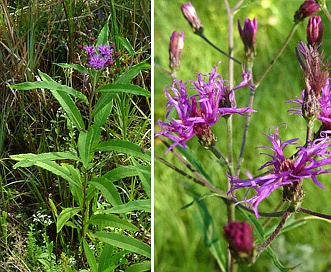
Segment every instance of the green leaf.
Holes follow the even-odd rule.
[[[110,214],[95,214],[93,215],[92,215],[88,222],[89,224],[94,225],[104,226],[128,230],[137,231],[139,230],[136,226],[127,221],[127,219],[122,219],[117,216]]]
[[[110,15],[105,24],[99,33],[98,37],[97,38],[97,46],[100,45],[104,45],[108,43],[108,34],[109,30],[108,26]]]
[[[142,183],[143,187],[149,198],[151,198],[151,171],[146,169],[142,171],[139,169],[141,169],[136,161],[134,159],[133,163],[137,170],[139,174],[139,177]]]
[[[145,61],[131,67],[130,68],[130,69],[121,75],[115,82],[117,84],[127,84],[131,83],[132,79],[136,77],[141,71],[146,70],[151,68],[150,64],[147,64],[146,61]]]
[[[108,179],[113,182],[121,179],[124,178],[135,176],[139,175],[140,173],[149,174],[150,176],[151,170],[149,166],[120,166],[118,167],[113,169],[105,174],[103,177]]]
[[[101,133],[101,128],[94,125],[92,126],[91,126],[87,132],[85,132],[81,131],[79,135],[77,144],[80,157],[84,167],[88,168],[89,163],[92,161],[94,153],[93,150],[94,146],[99,142],[101,136],[100,131]]]
[[[139,210],[143,210],[147,212],[150,212],[151,210],[151,200],[149,199],[145,200],[139,200],[131,201],[127,203],[120,205],[104,211],[104,213],[126,213]]]
[[[110,114],[113,107],[113,103],[111,99],[110,101],[106,101],[106,103],[101,107],[99,111],[97,111],[91,115],[95,116],[94,117],[94,125],[100,128],[104,125],[108,118]],[[101,99],[98,99],[98,103],[99,101]]]
[[[112,101],[116,94],[112,93],[107,93],[108,92],[100,94],[102,95],[98,98],[97,102],[94,106],[92,112],[92,116],[96,116],[96,118],[99,118],[100,121],[99,122],[103,124],[103,123],[107,120],[102,121],[104,117],[100,116],[98,116],[98,114],[102,114],[104,113],[99,113],[103,110],[108,111],[108,110],[104,108],[110,108],[109,111],[110,112],[112,105]],[[99,119],[95,119],[95,122],[98,122],[98,120]],[[109,117],[107,115],[106,119]],[[100,127],[102,126],[101,124]]]
[[[107,199],[108,202],[114,206],[117,206],[123,204],[120,196],[116,188],[113,183],[114,182],[110,180],[105,177],[100,177],[96,178],[93,178],[93,179],[89,181],[89,184],[100,190],[104,198]]]
[[[138,145],[128,141],[115,139],[104,142],[101,143],[97,146],[95,151],[114,151],[125,154],[135,156],[133,157],[138,157],[146,161],[151,161],[151,155],[149,151],[144,153],[142,151],[141,147]]]
[[[84,238],[83,240],[83,246],[86,258],[88,263],[90,267],[90,272],[96,272],[98,271],[98,267],[96,259],[93,252],[89,246],[86,240]]]
[[[118,36],[114,37],[116,38],[118,43],[122,45],[128,52],[129,53],[131,58],[135,57],[134,56],[134,50],[130,43],[128,39],[123,37]]]
[[[74,64],[62,63],[53,63],[56,65],[63,68],[69,68],[69,69],[71,68],[76,70],[81,73],[86,74],[88,74],[88,72],[86,68],[85,67],[78,64]]]
[[[59,233],[68,220],[82,210],[80,209],[82,208],[75,207],[77,208],[65,208],[59,215],[57,219],[56,225],[57,229],[57,233]]]
[[[121,234],[115,233],[104,232],[98,231],[93,236],[97,238],[103,242],[117,247],[120,248],[128,250],[135,253],[140,254],[146,257],[151,258],[151,248],[146,244],[138,240]]]
[[[225,266],[226,261],[225,260],[225,255],[220,244],[219,238],[214,226],[213,222],[212,217],[209,212],[205,203],[203,199],[196,202],[197,206],[196,212],[192,213],[193,219],[196,226],[203,238],[205,246],[207,247],[217,262],[219,267],[220,267],[221,271],[226,271]]]
[[[19,162],[14,165],[14,169],[15,169],[19,167],[31,167],[29,166],[35,165],[35,163],[39,161],[60,160],[70,160],[79,161],[79,158],[75,155],[69,152],[47,152],[49,153],[45,153],[37,154],[27,153],[15,155],[10,156],[10,158]]]
[[[132,84],[124,84],[116,83],[118,84],[113,83],[115,84],[110,84],[101,86],[97,91],[98,92],[107,92],[116,94],[121,92],[126,93],[137,95],[141,95],[146,97],[150,97],[151,95],[150,91],[147,90],[139,86]]]
[[[125,272],[133,272],[150,271],[151,269],[151,262],[149,261],[143,261],[143,262],[135,264],[132,265],[125,270]]]

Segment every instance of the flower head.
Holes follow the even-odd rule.
[[[181,6],[181,10],[184,16],[188,22],[189,22],[195,33],[201,33],[203,30],[203,26],[194,7],[191,3],[191,2],[186,3],[188,4],[184,4]]]
[[[294,16],[294,19],[295,23],[298,23],[302,21],[306,18],[316,14],[319,10],[319,5],[313,0],[305,0],[304,2],[296,12]]]
[[[319,47],[321,43],[324,29],[321,18],[320,16],[314,16],[310,18],[309,18],[307,26],[307,38],[308,44],[314,47]]]
[[[246,188],[255,190],[256,194],[249,198],[247,191],[245,198],[242,202],[249,203],[253,209],[257,218],[259,217],[258,208],[259,203],[270,195],[274,191],[278,188],[282,187],[287,189],[283,196],[286,196],[285,200],[289,200],[288,188],[293,193],[291,201],[296,202],[301,202],[303,197],[302,191],[298,191],[301,187],[303,179],[311,178],[314,183],[324,190],[324,186],[316,180],[318,175],[331,172],[331,162],[330,149],[331,145],[329,137],[325,134],[324,137],[309,143],[307,147],[297,146],[298,151],[294,157],[286,158],[284,154],[284,149],[288,146],[297,143],[297,139],[292,139],[284,142],[279,138],[278,128],[275,128],[275,132],[266,135],[272,144],[271,148],[266,146],[262,147],[271,150],[273,154],[264,154],[271,158],[263,165],[258,170],[262,170],[268,167],[270,169],[265,174],[254,177],[248,172],[246,173],[249,179],[245,180],[236,177],[232,177],[232,181],[233,187],[230,193],[241,188]],[[328,165],[328,168],[321,168]]]
[[[244,25],[243,29],[240,23],[240,20],[238,20],[238,28],[240,36],[244,44],[247,59],[251,59],[254,57],[255,53],[255,44],[257,31],[258,27],[257,20],[255,17],[252,22],[250,19],[246,18],[244,24]]]
[[[253,227],[246,222],[229,222],[224,228],[224,233],[225,237],[229,244],[229,248],[232,254],[237,261],[242,262],[252,262],[254,255],[254,244]]]
[[[176,31],[174,31],[171,36],[170,38],[169,51],[169,67],[173,70],[178,70],[180,66],[181,56],[184,45],[184,32],[183,30],[181,34]]]
[[[203,146],[207,148],[216,143],[215,139],[210,129],[222,116],[238,113],[239,114],[254,111],[248,108],[236,108],[236,103],[234,94],[234,90],[246,86],[251,78],[251,74],[243,74],[243,80],[239,85],[231,90],[228,84],[213,68],[211,73],[204,74],[198,73],[196,81],[189,81],[185,83],[178,80],[174,80],[171,86],[165,90],[165,94],[168,98],[166,119],[170,119],[169,122],[158,121],[157,123],[161,128],[160,132],[156,133],[156,136],[162,135],[174,141],[174,143],[168,148],[167,152],[177,145],[186,148],[186,142],[194,136],[197,135],[200,141],[207,144]],[[193,90],[198,92],[189,97],[187,93],[189,83],[193,85]],[[170,112],[175,109],[179,119],[169,118]]]
[[[88,64],[96,69],[99,69],[104,68],[111,65],[113,62],[113,51],[114,51],[113,47],[112,47],[108,45],[100,45],[96,48],[98,49],[97,51],[94,46],[85,46],[84,49],[85,51],[88,55]]]

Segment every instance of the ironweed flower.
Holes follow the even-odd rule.
[[[208,74],[197,73],[197,80],[184,83],[178,80],[174,80],[171,86],[165,89],[165,94],[168,98],[166,118],[171,120],[167,122],[159,121],[155,123],[161,127],[160,132],[156,133],[156,136],[162,135],[168,138],[174,142],[168,149],[166,153],[177,145],[187,148],[185,143],[194,136],[197,135],[203,146],[207,148],[215,144],[216,140],[210,129],[221,117],[236,113],[241,114],[254,111],[249,108],[236,108],[236,104],[234,90],[247,86],[251,78],[251,73],[243,74],[243,80],[239,85],[232,89],[229,88],[229,84],[217,72],[215,68]],[[193,85],[193,90],[198,92],[189,97],[187,92],[189,83]],[[174,108],[177,113],[179,119],[169,118],[170,113]]]
[[[83,48],[88,55],[88,61],[89,65],[96,69],[100,69],[109,66],[113,63],[113,54],[114,48],[108,45],[99,45],[96,51],[96,48],[92,46],[87,46],[83,47]]]
[[[191,2],[186,3],[188,4],[184,4],[181,6],[181,10],[184,16],[188,22],[189,22],[195,33],[199,33],[203,32],[203,26],[194,7],[191,3]]]
[[[227,241],[229,245],[229,248],[232,254],[237,261],[240,262],[252,263],[253,259],[255,255],[254,238],[253,233],[253,227],[246,222],[229,222],[224,228],[224,234]]]
[[[181,34],[174,30],[170,38],[169,51],[169,66],[171,70],[179,70],[180,66],[181,56],[184,45],[184,32],[183,30]]]
[[[296,12],[294,16],[294,22],[297,23],[301,22],[302,21],[306,18],[316,14],[319,10],[319,5],[313,0],[305,0],[304,2]]]
[[[250,60],[254,58],[255,54],[255,44],[257,31],[258,27],[257,20],[255,17],[252,22],[250,19],[246,18],[244,23],[244,27],[242,29],[242,27],[239,19],[238,22],[238,28],[240,36],[243,42],[245,47],[245,51],[247,59]]]
[[[249,203],[254,211],[257,218],[259,218],[258,207],[259,203],[269,196],[275,190],[280,187],[286,188],[283,195],[284,200],[289,200],[289,189],[292,193],[291,200],[294,204],[302,201],[303,194],[300,190],[303,179],[311,178],[314,183],[323,189],[325,189],[323,185],[316,180],[318,175],[331,172],[331,163],[330,148],[331,146],[330,139],[325,132],[322,138],[316,139],[305,147],[299,146],[295,158],[286,158],[283,151],[288,146],[297,143],[298,138],[288,140],[284,142],[279,138],[278,128],[274,128],[275,132],[264,135],[271,141],[272,147],[265,146],[259,147],[271,150],[272,154],[264,154],[271,158],[271,159],[261,166],[258,170],[262,170],[268,167],[269,169],[266,174],[261,175],[257,177],[253,177],[249,172],[246,172],[248,179],[240,179],[236,177],[230,178],[233,186],[229,193],[242,188],[248,188],[246,195],[244,200],[239,202]],[[248,194],[251,189],[256,190],[256,194],[249,198]],[[329,168],[321,168],[327,166]]]
[[[324,28],[322,22],[321,17],[319,16],[314,16],[310,18],[309,18],[307,26],[307,38],[308,44],[314,47],[318,47],[317,48],[321,45]]]

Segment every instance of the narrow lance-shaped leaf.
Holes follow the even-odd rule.
[[[147,90],[136,85],[130,84],[122,84],[118,83],[116,84],[110,84],[101,86],[97,91],[98,92],[102,92],[119,93],[121,92],[131,94],[137,95],[141,95],[146,97],[150,97],[151,95],[151,93]]]

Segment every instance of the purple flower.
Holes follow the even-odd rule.
[[[169,67],[173,70],[179,70],[180,66],[181,56],[184,45],[184,32],[183,30],[181,34],[174,30],[170,38],[169,49]]]
[[[254,57],[255,53],[255,44],[257,31],[258,27],[257,20],[255,17],[252,22],[250,19],[246,18],[244,23],[244,27],[243,28],[241,27],[240,20],[238,20],[238,28],[240,36],[244,44],[245,48],[246,55],[248,59],[252,59]]]
[[[324,29],[321,18],[320,16],[314,16],[310,18],[309,18],[307,26],[307,38],[308,44],[314,47],[316,46],[318,47],[321,43]]]
[[[155,136],[163,135],[174,142],[168,149],[167,152],[177,145],[186,148],[186,142],[194,136],[197,135],[200,141],[204,142],[206,149],[215,143],[210,127],[217,123],[221,117],[235,113],[242,114],[246,112],[253,112],[253,110],[246,108],[236,108],[236,103],[234,94],[234,90],[246,86],[251,78],[251,74],[243,74],[243,81],[237,86],[230,90],[228,83],[216,72],[216,69],[212,69],[212,72],[207,74],[197,73],[197,81],[189,81],[184,84],[182,81],[174,80],[170,88],[165,89],[165,94],[168,98],[166,118],[169,119],[170,113],[175,108],[179,119],[170,118],[169,122],[158,121],[156,124],[160,125],[161,130]],[[188,97],[187,90],[190,82],[198,93]]]
[[[108,45],[100,45],[97,47],[98,51],[92,46],[85,46],[84,49],[88,55],[88,64],[96,69],[99,69],[104,68],[111,65],[113,62],[113,51],[114,51],[113,47],[112,47]]]
[[[316,14],[319,10],[319,5],[313,0],[305,0],[304,2],[296,12],[294,16],[294,19],[295,23],[298,23],[302,21],[306,18]]]
[[[92,56],[95,52],[96,54],[96,51],[94,47],[92,46],[84,46],[84,48],[83,48],[89,56]]]
[[[230,193],[241,188],[248,188],[245,198],[242,202],[249,203],[253,209],[257,218],[259,218],[258,207],[259,203],[266,198],[279,187],[283,187],[286,194],[288,193],[288,190],[292,188],[296,189],[301,186],[303,179],[311,178],[316,185],[324,189],[324,186],[318,182],[317,177],[319,175],[331,172],[331,165],[330,149],[331,145],[329,137],[324,133],[323,138],[317,139],[313,142],[309,143],[307,147],[298,147],[298,151],[295,156],[295,158],[286,158],[283,151],[288,145],[296,144],[298,139],[293,139],[283,142],[280,138],[278,132],[278,128],[275,128],[275,133],[266,135],[270,141],[272,145],[271,147],[265,146],[261,147],[271,150],[273,154],[263,154],[272,158],[258,169],[261,170],[266,168],[271,169],[264,174],[254,177],[248,172],[246,173],[249,179],[245,180],[234,177],[231,179],[233,186],[229,193]],[[249,198],[247,197],[248,193],[251,189],[255,190],[256,194]],[[298,191],[294,192],[300,194],[298,200],[302,202],[303,193]],[[329,166],[328,169],[321,168],[325,166]],[[285,200],[289,200],[287,195]]]
[[[203,26],[194,7],[191,3],[191,2],[186,3],[188,4],[184,4],[181,6],[181,10],[184,16],[188,22],[189,22],[195,33],[198,33],[203,31]]]

